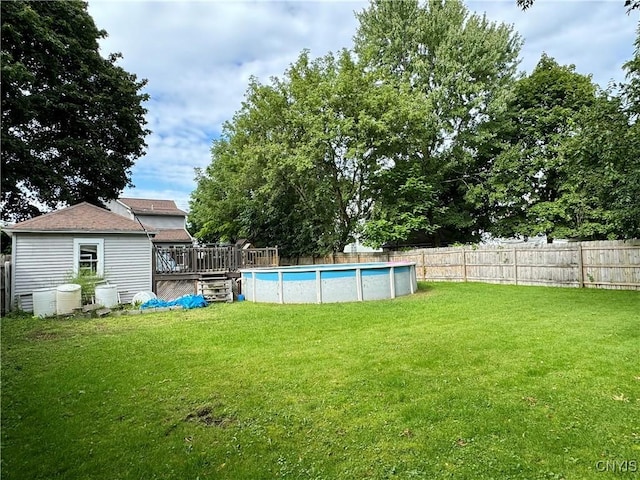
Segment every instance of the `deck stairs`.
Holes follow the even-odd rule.
[[[234,284],[234,280],[229,278],[225,272],[213,272],[211,273],[202,273],[197,283],[197,288],[198,294],[203,295],[207,302],[233,302],[234,294],[233,288]]]

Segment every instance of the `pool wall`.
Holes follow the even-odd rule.
[[[242,292],[247,300],[255,302],[278,303],[322,303],[349,302],[386,299],[415,293],[417,289],[416,264],[412,262],[379,262],[381,263],[333,264],[266,268],[240,269]]]

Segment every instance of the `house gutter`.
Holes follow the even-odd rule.
[[[140,235],[144,234],[148,236],[157,234],[157,231],[121,230],[53,230],[31,229],[16,229],[4,228],[3,231],[7,233],[11,238],[15,232],[15,234],[26,233],[35,233],[39,234],[44,233],[71,234],[80,234],[84,235],[99,234],[125,234]]]

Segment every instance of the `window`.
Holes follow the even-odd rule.
[[[78,275],[104,276],[104,243],[103,239],[88,239],[76,238],[74,241],[74,274]]]

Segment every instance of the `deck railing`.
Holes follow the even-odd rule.
[[[279,266],[278,247],[240,249],[234,246],[214,246],[212,247],[180,247],[170,248],[156,247],[154,258],[154,272],[158,274],[180,274],[234,271],[244,267],[267,266]]]

